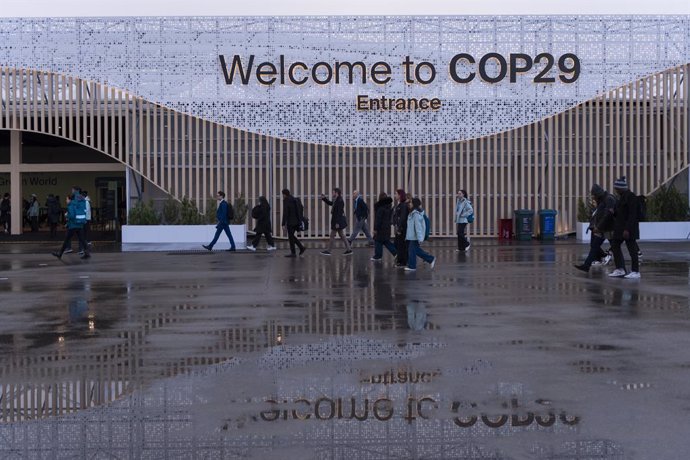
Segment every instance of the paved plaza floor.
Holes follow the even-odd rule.
[[[642,243],[641,280],[610,279],[602,267],[585,274],[574,269],[589,247],[569,240],[552,243],[476,241],[468,253],[456,253],[449,239],[428,245],[439,260],[434,270],[422,262],[413,274],[397,269],[387,252],[382,262],[369,261],[373,251],[360,245],[351,257],[319,255],[323,243],[310,242],[304,258],[288,259],[284,247],[273,253],[182,251],[121,253],[117,246],[96,247],[91,260],[81,261],[76,254],[66,254],[60,262],[49,254],[55,248],[38,244],[0,243],[0,459],[223,459],[230,458],[339,459],[682,459],[690,448],[690,243]]]

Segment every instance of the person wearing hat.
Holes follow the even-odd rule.
[[[590,243],[590,252],[583,264],[574,266],[579,270],[587,272],[595,261],[606,255],[606,253],[602,251],[601,246],[607,238],[611,236],[611,232],[614,227],[614,216],[616,205],[616,201],[615,197],[604,189],[598,184],[594,184],[591,189],[590,193],[596,204],[596,208],[592,214],[589,229],[592,233]]]
[[[638,249],[637,240],[639,237],[639,221],[637,211],[637,196],[630,191],[626,177],[622,176],[614,181],[614,191],[618,198],[618,202],[616,208],[614,218],[613,233],[611,243],[611,249],[614,256],[615,270],[608,275],[611,277],[620,277],[628,279],[640,279]],[[625,266],[625,261],[621,246],[625,242],[631,258],[631,271],[627,272]]]

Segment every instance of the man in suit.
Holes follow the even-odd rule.
[[[203,245],[204,248],[210,251],[219,239],[221,233],[224,231],[228,238],[231,246],[230,251],[236,251],[235,243],[229,227],[229,205],[225,199],[225,193],[222,191],[218,191],[216,197],[218,204],[216,215],[218,223],[217,222],[215,236],[209,245]]]
[[[367,239],[369,245],[374,246],[374,240],[370,232],[368,224],[368,219],[369,209],[363,197],[359,191],[353,190],[352,195],[354,202],[354,220],[355,220],[352,232],[348,239],[351,245],[358,236],[362,231]]]
[[[288,233],[290,248],[291,253],[284,257],[297,258],[296,247],[300,248],[299,255],[302,256],[306,249],[298,239],[295,234],[300,228],[302,217],[297,201],[297,199],[292,196],[288,188],[282,190],[283,203],[282,224],[283,229]]]

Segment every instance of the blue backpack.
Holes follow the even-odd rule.
[[[423,215],[425,225],[424,240],[425,241],[429,240],[431,223],[429,217],[428,217],[425,212]]]
[[[75,212],[74,221],[77,224],[81,225],[85,225],[87,221],[86,204],[86,200],[84,199],[75,198],[74,201],[76,203],[74,207]]]

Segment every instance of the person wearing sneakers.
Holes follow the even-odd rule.
[[[475,212],[465,190],[462,189],[457,192],[455,212],[455,218],[457,235],[458,251],[468,251],[470,248],[470,243],[466,237],[466,228],[469,222],[467,218]]]
[[[353,190],[352,195],[354,202],[354,227],[350,236],[348,239],[351,245],[358,236],[360,232],[364,233],[370,246],[374,246],[374,240],[370,234],[368,222],[369,209],[362,195],[358,190]]]
[[[381,192],[374,206],[375,213],[374,220],[374,237],[375,249],[374,256],[370,259],[373,261],[378,261],[382,259],[383,255],[383,247],[385,246],[391,254],[395,257],[397,254],[396,246],[390,240],[391,234],[392,206],[393,200],[385,192]]]
[[[435,266],[436,258],[422,249],[420,245],[425,240],[426,234],[426,225],[421,200],[415,197],[409,202],[408,206],[409,212],[407,224],[406,239],[409,245],[407,266],[405,267],[405,271],[416,271],[416,258],[419,257],[429,264],[432,270]]]
[[[589,229],[592,233],[590,243],[590,250],[588,255],[582,265],[574,265],[576,269],[587,272],[594,263],[596,261],[606,257],[606,253],[602,251],[601,247],[607,237],[614,228],[614,214],[616,206],[616,200],[614,196],[605,190],[598,184],[594,184],[591,189],[591,194],[596,204],[596,207],[591,216]]]
[[[611,277],[622,277],[628,279],[640,279],[639,264],[639,248],[636,241],[639,237],[639,224],[637,212],[637,196],[629,190],[629,187],[625,175],[614,182],[614,191],[618,197],[618,202],[615,210],[611,248],[614,257],[614,261],[616,269],[608,275]],[[626,273],[625,262],[621,246],[625,242],[631,258],[631,271]]]
[[[267,250],[272,251],[276,249],[272,235],[271,216],[271,208],[265,196],[259,196],[259,202],[252,210],[252,216],[257,222],[256,226],[254,229],[255,235],[250,245],[246,246],[248,250],[255,251],[260,241],[262,235],[264,235],[267,243]]]
[[[83,227],[86,223],[85,202],[78,189],[74,189],[73,195],[66,197],[67,207],[66,219],[67,231],[65,239],[59,251],[53,252],[52,255],[60,259],[67,249],[71,244],[72,237],[76,234],[81,245],[85,248],[81,258],[86,259],[90,258],[90,253],[83,234]]]
[[[300,208],[298,205],[297,199],[291,195],[290,190],[286,188],[281,191],[283,199],[282,226],[285,232],[287,232],[290,246],[290,253],[284,256],[290,258],[297,258],[296,247],[300,248],[299,255],[302,256],[306,250],[302,243],[298,239],[295,234],[300,228],[303,217],[300,212]]]
[[[344,202],[340,188],[334,188],[333,191],[332,200],[329,200],[323,193],[320,198],[328,205],[332,207],[331,214],[331,229],[329,241],[327,249],[321,252],[321,254],[329,256],[331,255],[331,251],[336,235],[339,235],[345,245],[345,249],[344,255],[351,255],[352,253],[350,242],[346,237],[344,231],[347,226],[347,221],[344,212]]]
[[[231,247],[228,251],[235,251],[236,249],[235,243],[229,227],[229,221],[232,217],[231,215],[230,206],[225,199],[225,193],[222,191],[218,191],[216,197],[218,204],[216,213],[216,217],[218,222],[216,226],[216,232],[212,241],[207,245],[201,245],[207,250],[211,251],[218,240],[223,230],[228,237]]]

